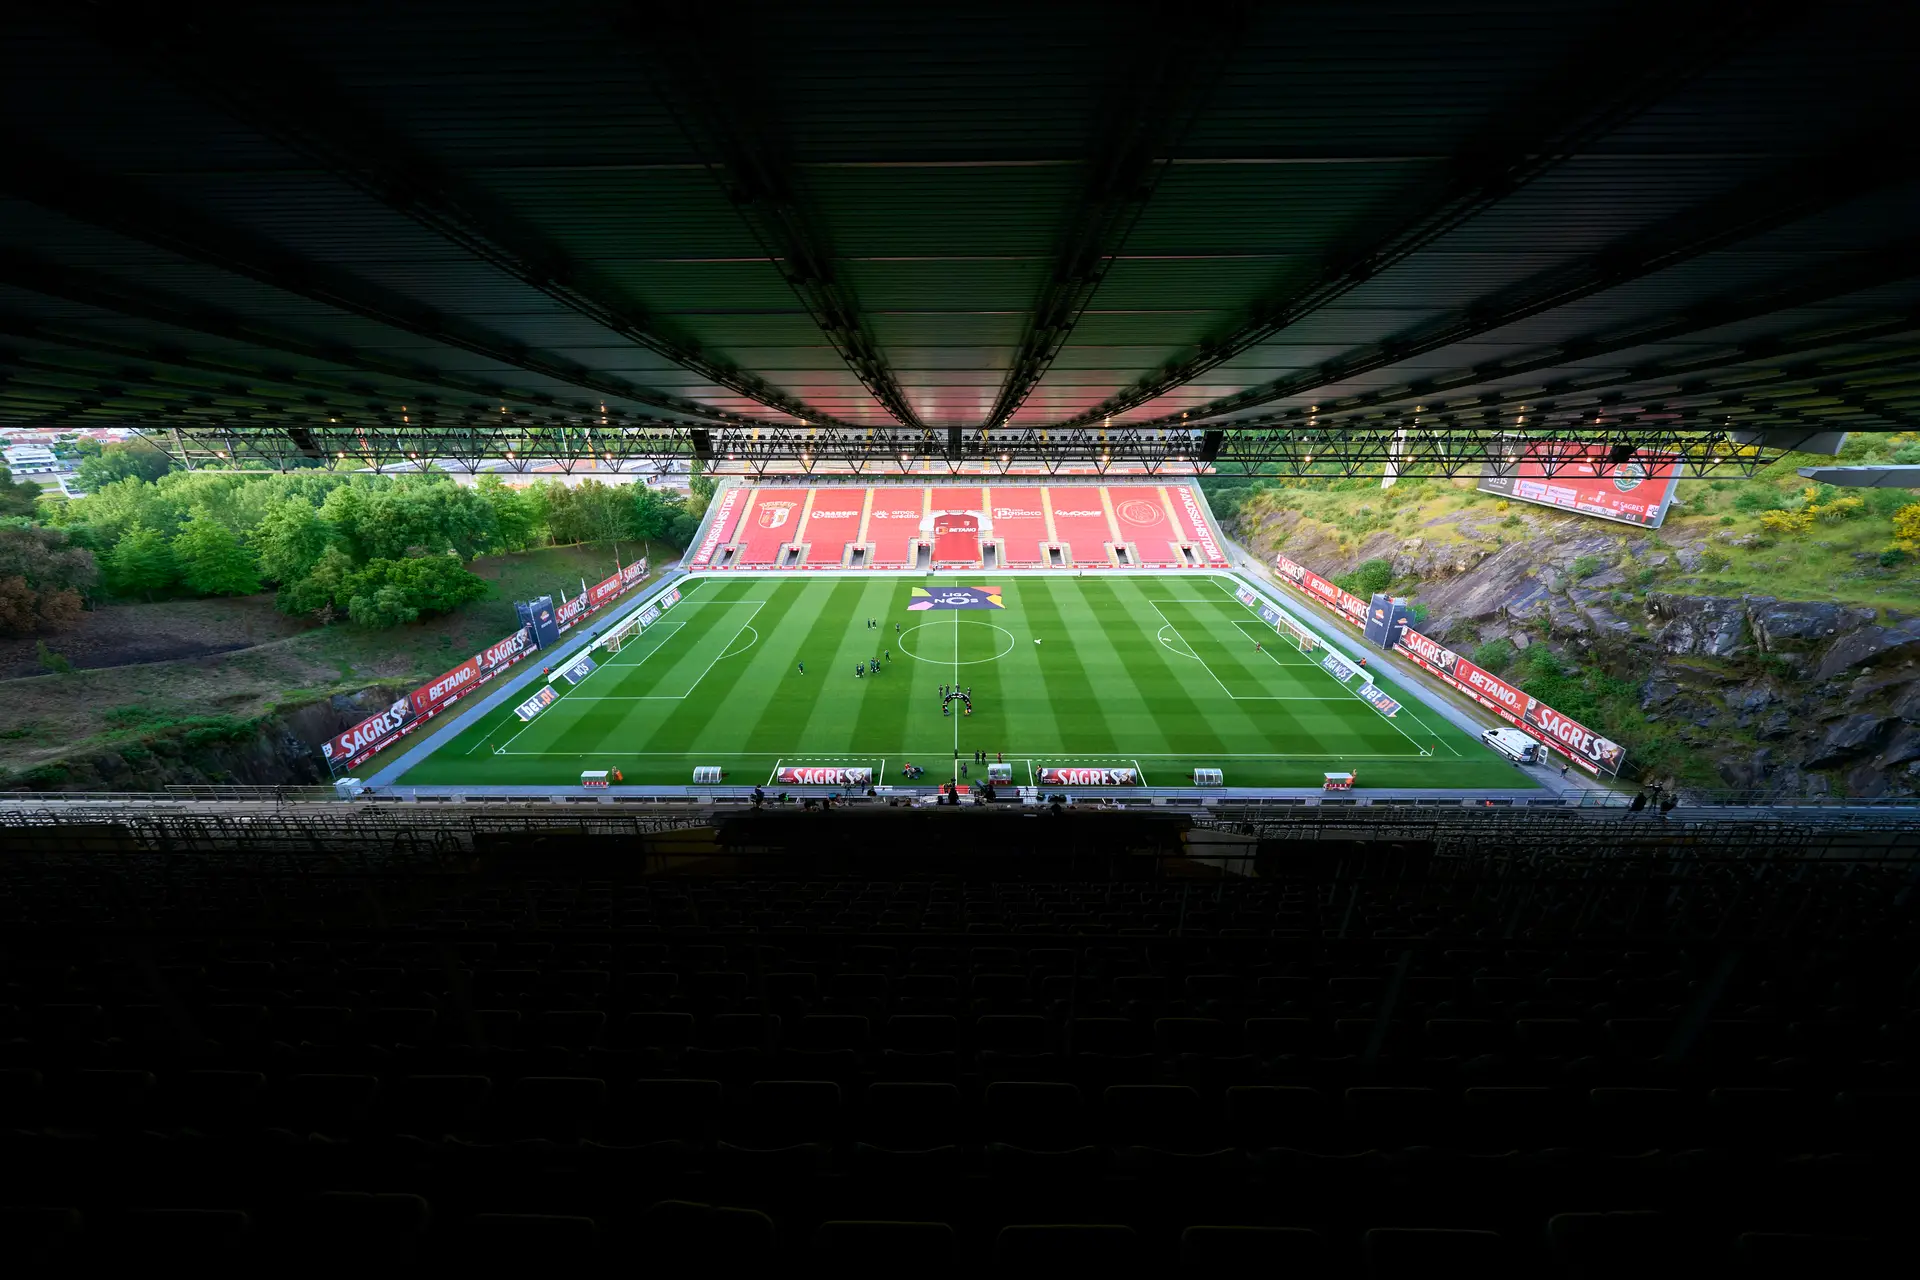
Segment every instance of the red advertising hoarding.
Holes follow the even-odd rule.
[[[1402,623],[1393,648],[1445,681],[1561,753],[1594,772],[1616,775],[1624,759],[1624,748],[1558,712],[1504,680]]]
[[[1642,452],[1625,461],[1611,462],[1609,446],[1559,441],[1541,441],[1528,444],[1504,474],[1485,474],[1478,483],[1479,491],[1643,527],[1659,527],[1671,502],[1682,468],[1681,459],[1674,454]]]
[[[587,591],[588,607],[596,609],[625,590],[628,584],[623,572],[616,572]]]
[[[1329,580],[1284,556],[1278,555],[1275,567],[1282,579],[1335,610],[1343,619],[1356,626],[1364,626],[1368,602],[1340,588]]]
[[[459,698],[466,691],[490,679],[529,651],[532,645],[531,629],[524,628],[393,703],[390,707],[321,744],[322,755],[335,773],[356,765]]]

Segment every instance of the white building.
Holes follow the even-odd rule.
[[[60,463],[51,449],[40,445],[14,445],[4,449],[5,465],[14,476],[50,473],[60,470]]]

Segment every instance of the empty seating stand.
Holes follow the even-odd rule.
[[[1342,888],[1303,878],[1056,882],[775,877],[472,879],[395,892],[392,913],[370,925],[355,904],[267,930],[243,921],[262,885],[188,870],[191,899],[133,875],[125,898],[154,904],[137,918],[85,921],[74,912],[96,881],[83,857],[61,867],[8,868],[0,1042],[0,1248],[30,1268],[130,1260],[222,1270],[539,1259],[586,1265],[632,1257],[954,1274],[1057,1274],[1065,1260],[1116,1274],[1215,1274],[1232,1265],[1311,1274],[1608,1274],[1681,1265],[1738,1276],[1858,1268],[1905,1234],[1901,1171],[1920,1129],[1915,945],[1889,894],[1837,887],[1827,930],[1783,938],[1692,936],[1682,889],[1625,937],[1552,926],[1509,931],[1517,905],[1358,880]]]

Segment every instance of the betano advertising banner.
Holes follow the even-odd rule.
[[[1482,492],[1648,528],[1660,527],[1672,499],[1681,471],[1681,461],[1675,454],[1641,453],[1626,462],[1608,462],[1608,446],[1558,441],[1542,441],[1528,445],[1505,474],[1484,473],[1477,486]]]
[[[596,609],[618,595],[627,588],[628,582],[623,572],[617,572],[590,588],[587,593],[588,607]]]
[[[1339,587],[1327,579],[1283,555],[1278,555],[1275,564],[1276,570],[1283,579],[1314,598],[1334,609],[1343,619],[1357,627],[1364,626],[1367,608],[1367,602]]]

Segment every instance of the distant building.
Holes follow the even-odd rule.
[[[15,444],[4,449],[5,464],[15,477],[27,475],[51,473],[60,469],[60,462],[51,449],[38,444]]]

